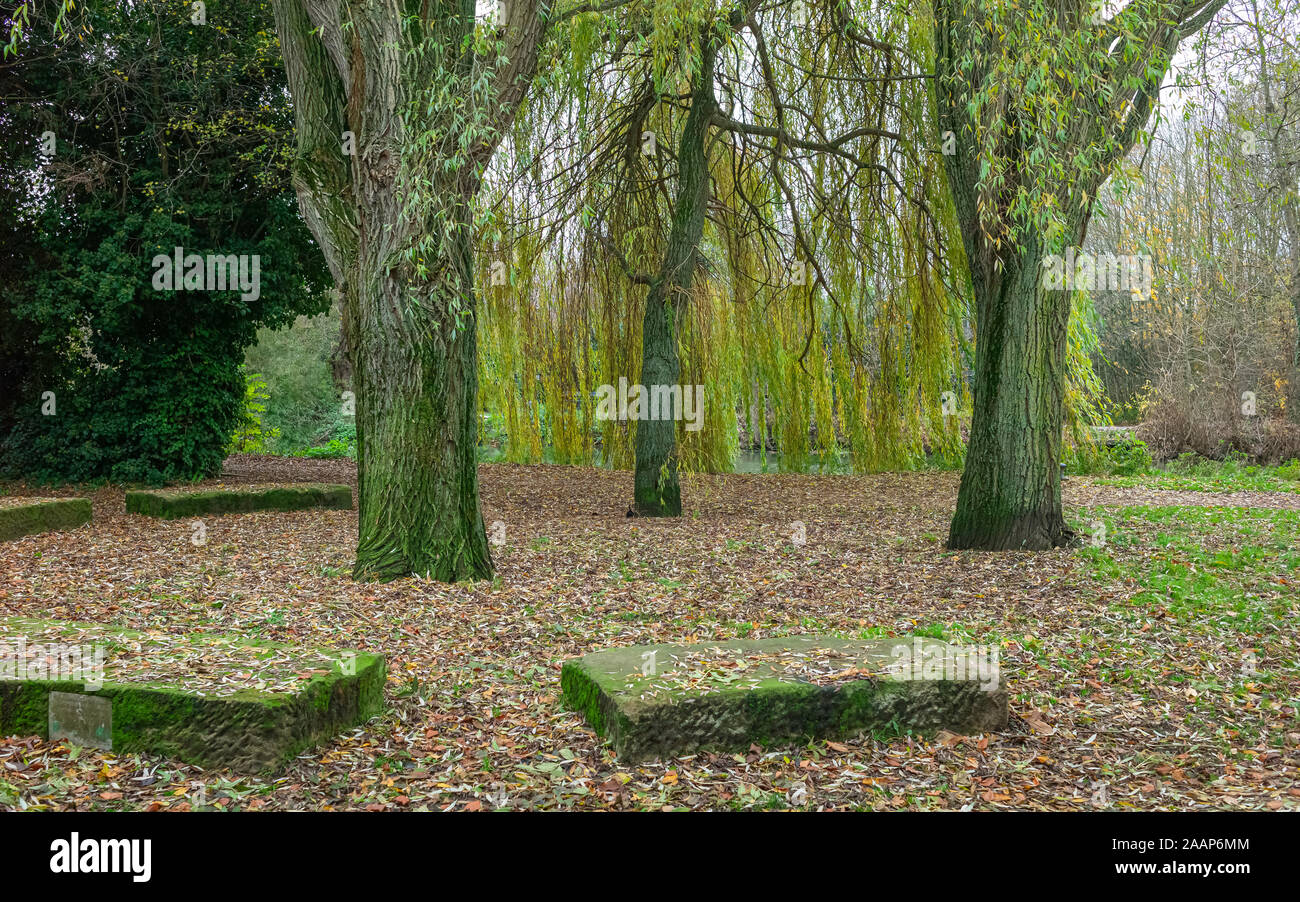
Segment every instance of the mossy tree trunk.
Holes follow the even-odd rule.
[[[1066,335],[1070,306],[1069,292],[1044,290],[1041,275],[1041,258],[1036,242],[1029,244],[1001,275],[990,282],[976,279],[977,340],[973,390],[974,408],[966,465],[950,530],[949,547],[1000,550],[1049,548],[1066,544],[1073,537],[1063,518],[1059,475],[1066,366]]]
[[[677,345],[676,315],[679,305],[687,304],[696,269],[710,194],[708,151],[710,121],[716,108],[713,90],[714,67],[717,49],[712,35],[706,31],[701,52],[701,64],[693,85],[690,108],[679,140],[677,186],[671,227],[660,269],[650,280],[643,322],[641,384],[648,396],[653,386],[677,386],[681,370]],[[677,420],[683,412],[674,408],[665,419],[639,419],[636,429],[633,513],[649,516],[680,516],[681,494],[677,468]]]
[[[359,472],[365,475],[358,487],[359,531],[356,568],[358,575],[384,579],[415,573],[443,581],[489,577],[492,571],[487,539],[480,511],[477,477],[477,350],[469,223],[462,223],[436,261],[425,260],[430,273],[420,280],[421,304],[411,305],[408,294],[414,275],[397,270],[385,273],[377,261],[365,271],[357,297],[358,325],[361,336],[385,336],[383,341],[362,341],[354,356]]]
[[[277,26],[295,107],[297,138],[295,183],[303,215],[321,245],[341,293],[344,342],[350,352],[356,399],[359,531],[354,577],[383,580],[414,573],[444,581],[491,577],[492,567],[479,506],[477,475],[477,346],[472,264],[472,212],[483,168],[514,119],[534,70],[544,25],[537,0],[513,1],[486,54],[473,50],[474,6],[469,2],[413,6],[373,0],[274,0]]]
[[[1098,190],[1141,135],[1179,42],[1205,26],[1225,0],[1134,0],[1107,18],[1098,4],[1079,0],[1028,0],[1025,8],[960,0],[938,0],[935,5],[935,94],[940,135],[951,135],[956,150],[943,158],[963,243],[977,317],[974,405],[970,441],[947,546],[957,549],[1049,549],[1074,538],[1063,519],[1059,480],[1070,290],[1044,288],[1043,257],[1082,245]],[[1071,110],[1067,121],[1059,118],[1058,110]]]

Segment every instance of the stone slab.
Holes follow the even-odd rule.
[[[286,511],[318,508],[325,509],[350,510],[352,506],[352,491],[349,485],[305,483],[294,485],[257,488],[241,487],[195,490],[134,490],[125,492],[126,512],[167,519],[269,510]]]
[[[801,743],[811,738],[842,739],[866,732],[930,731],[944,729],[964,734],[999,730],[1007,725],[1008,697],[995,649],[977,649],[916,637],[869,641],[803,636],[772,639],[613,648],[565,661],[561,675],[563,704],[583,714],[596,731],[610,740],[619,757],[632,762],[705,750],[746,751],[752,744]]]
[[[88,498],[33,498],[20,501],[16,499],[6,499],[10,502],[0,506],[0,542],[28,535],[54,531],[73,529],[91,521],[92,517],[92,501]]]
[[[238,636],[131,631],[103,625],[9,618],[0,620],[0,734],[68,739],[80,745],[111,749],[115,752],[159,754],[208,768],[224,767],[243,772],[271,773],[305,750],[383,711],[386,661],[379,655],[359,651],[290,646]]]

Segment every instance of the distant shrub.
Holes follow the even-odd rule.
[[[326,445],[309,448],[298,452],[293,456],[318,459],[355,458],[356,454],[355,442],[349,442],[338,439],[331,439]]]
[[[1140,439],[1131,439],[1107,448],[1105,454],[1110,463],[1109,472],[1114,475],[1140,475],[1149,472],[1155,463],[1146,444]]]
[[[1234,455],[1254,463],[1273,465],[1300,457],[1300,425],[1284,419],[1283,395],[1260,394],[1256,399],[1256,415],[1243,414],[1239,391],[1225,389],[1193,401],[1183,400],[1172,392],[1164,392],[1146,405],[1138,432],[1147,443],[1156,461],[1168,461],[1190,452],[1203,458],[1219,461],[1232,459]]]
[[[248,412],[246,380],[238,368],[259,327],[278,325],[324,308],[329,271],[298,210],[293,187],[293,113],[282,65],[265,39],[275,16],[264,0],[233,0],[223,5],[223,25],[197,36],[193,29],[160,27],[163,4],[125,3],[82,4],[95,39],[58,34],[45,23],[24,32],[24,53],[0,67],[4,84],[0,134],[0,448],[0,473],[37,481],[165,482],[193,480],[220,473],[225,452]],[[189,255],[258,258],[256,292],[222,290],[220,283],[158,285],[157,256],[165,262],[178,247]],[[60,135],[57,156],[40,160],[32,136],[48,129]]]
[[[231,440],[230,451],[249,453],[268,453],[271,445],[279,435],[279,430],[274,428],[264,428],[263,419],[267,408],[266,402],[269,397],[265,379],[261,374],[245,372],[245,393],[239,423]]]
[[[1081,443],[1067,450],[1065,461],[1068,471],[1080,475],[1140,475],[1150,472],[1154,464],[1150,451],[1142,440],[1134,438],[1124,440],[1113,445]]]
[[[333,382],[330,357],[338,339],[339,321],[337,310],[315,317],[301,316],[286,329],[259,329],[256,344],[247,350],[245,360],[247,368],[264,375],[268,397],[263,423],[278,435],[268,450],[274,453],[293,455],[336,438],[346,438],[346,417],[342,412],[341,394]]]

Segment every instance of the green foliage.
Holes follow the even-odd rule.
[[[355,435],[351,442],[344,439],[332,439],[324,445],[305,449],[294,456],[318,459],[355,458],[356,454]]]
[[[1137,438],[1107,449],[1107,454],[1112,461],[1111,472],[1117,475],[1139,475],[1149,472],[1153,465],[1152,457],[1145,443]]]
[[[290,327],[277,330],[263,328],[258,331],[256,344],[246,349],[245,366],[265,376],[269,396],[264,422],[278,434],[267,450],[275,453],[290,454],[345,436],[349,429],[355,440],[354,418],[342,414],[341,392],[334,385],[330,358],[338,341],[340,327],[337,311],[313,317],[300,316]]]
[[[1079,3],[1064,7],[1056,0],[1031,0],[1025,3],[972,3],[967,0],[942,0],[935,5],[940,32],[953,43],[937,69],[937,86],[948,108],[960,112],[959,156],[978,190],[976,217],[985,241],[995,247],[1019,247],[1044,240],[1052,253],[1074,240],[1075,228],[1095,202],[1098,190],[1142,132],[1153,101],[1170,66],[1185,8],[1159,0],[1136,0],[1112,11],[1113,4]]]
[[[1150,468],[1141,479],[1116,473],[1120,478],[1104,480],[1104,484],[1131,486],[1141,485],[1155,489],[1218,492],[1256,491],[1300,493],[1300,459],[1290,461],[1280,466],[1264,466],[1252,464],[1240,453],[1230,453],[1225,460],[1214,460],[1202,457],[1192,452],[1186,452],[1163,466]]]
[[[542,460],[549,442],[556,460],[591,461],[596,432],[604,465],[631,466],[637,424],[594,420],[592,399],[597,385],[640,381],[646,286],[628,275],[660,271],[672,231],[673,199],[682,182],[680,143],[690,112],[681,101],[700,68],[706,22],[731,45],[718,55],[716,100],[759,129],[789,131],[801,143],[846,134],[831,153],[797,152],[766,134],[716,127],[709,140],[710,209],[690,290],[672,301],[681,383],[705,386],[704,428],[676,433],[680,467],[695,472],[729,471],[736,459],[738,414],[761,452],[774,443],[782,470],[834,469],[846,455],[855,471],[918,466],[929,456],[953,466],[963,454],[959,417],[942,415],[940,393],[953,389],[963,412],[971,407],[960,366],[971,314],[967,298],[950,287],[965,282],[957,228],[937,158],[925,71],[932,28],[900,3],[863,5],[808,4],[808,27],[789,28],[790,4],[756,12],[772,58],[771,86],[753,88],[757,58],[723,3],[644,3],[649,21],[645,36],[619,37],[638,28],[639,3],[621,20],[578,17],[559,38],[554,66],[592,68],[599,76],[572,80],[551,71],[551,92],[533,94],[487,176],[501,213],[480,237],[481,399],[506,434],[505,457],[518,462]],[[556,209],[567,209],[581,228],[536,229]],[[876,38],[877,53],[866,53],[849,32]],[[845,77],[874,85],[869,91],[842,91]],[[491,264],[504,264],[508,278],[493,282]],[[778,109],[777,99],[798,97],[793,106]],[[888,171],[867,161],[889,158]],[[532,147],[553,149],[537,160]]]
[[[0,254],[7,294],[0,357],[8,392],[0,401],[0,467],[37,479],[148,481],[188,480],[219,472],[223,454],[244,416],[247,387],[238,366],[259,325],[276,325],[323,306],[324,264],[297,214],[288,168],[292,122],[268,0],[235,0],[212,12],[208,27],[190,27],[188,2],[164,0],[148,4],[100,4],[78,10],[76,34],[57,38],[35,10],[18,62],[0,69],[0,95],[17,99],[0,109]],[[261,290],[256,298],[229,291],[154,290],[152,260],[179,247],[196,254],[258,255]],[[56,154],[40,156],[38,137],[48,130],[56,137]],[[57,414],[40,413],[45,391],[55,393]]]
[[[17,4],[7,18],[8,34],[4,40],[0,59],[6,59],[17,54],[20,49],[24,32],[31,27],[31,14],[36,0],[24,0]],[[52,23],[47,23],[53,34],[64,34],[69,26],[69,17],[75,8],[75,0],[58,0],[53,8],[54,16]],[[83,25],[76,28],[84,29]]]
[[[1082,475],[1101,474],[1124,476],[1135,476],[1149,473],[1154,465],[1149,449],[1142,440],[1134,438],[1123,441],[1111,446],[1099,445],[1089,442],[1074,445],[1067,449],[1065,461],[1069,472]]]
[[[266,402],[270,397],[265,379],[261,374],[245,372],[245,387],[244,403],[239,422],[231,441],[230,451],[253,453],[265,453],[280,434],[277,428],[264,428],[263,421],[267,406]]]

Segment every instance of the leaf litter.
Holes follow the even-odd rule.
[[[265,512],[204,518],[208,543],[192,545],[190,523],[125,515],[121,488],[94,490],[95,521],[74,531],[27,537],[0,545],[0,614],[106,624],[162,636],[236,635],[307,648],[354,648],[388,657],[387,713],[303,755],[272,778],[205,770],[163,758],[98,752],[28,737],[0,738],[0,809],[145,810],[851,809],[1300,809],[1295,552],[1251,550],[1296,546],[1299,497],[1240,498],[1193,527],[1198,555],[1227,555],[1222,566],[1170,547],[1170,537],[1189,533],[1157,506],[1197,503],[1181,512],[1208,511],[1223,499],[1070,479],[1064,490],[1069,519],[1110,518],[1115,542],[1103,549],[987,554],[945,551],[942,543],[956,494],[957,474],[690,476],[685,480],[686,515],[674,520],[624,518],[632,474],[585,468],[492,464],[480,468],[484,519],[507,524],[493,581],[447,586],[415,577],[384,584],[354,583],[349,575],[356,536],[355,511]],[[983,736],[885,734],[734,752],[711,751],[633,766],[622,763],[576,713],[560,708],[558,678],[563,659],[607,647],[817,634],[852,639],[919,635],[966,644],[997,644],[1012,700],[1008,730]],[[351,462],[237,457],[228,462],[222,483],[355,482]],[[1208,574],[1225,587],[1215,608],[1190,604]],[[76,490],[6,485],[11,494],[74,495]],[[829,658],[803,678],[833,679]],[[805,524],[806,542],[793,541],[795,519]]]

